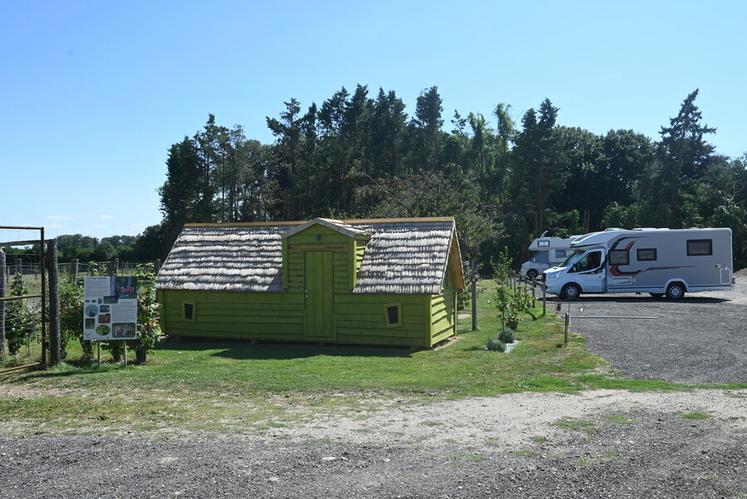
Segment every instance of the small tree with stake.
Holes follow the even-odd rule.
[[[138,292],[138,321],[137,325],[138,337],[135,345],[136,357],[136,363],[141,364],[147,361],[147,352],[154,349],[160,333],[159,307],[155,285],[155,278],[156,276],[153,264],[142,264],[137,266],[136,271],[139,289]]]
[[[513,298],[513,294],[511,290],[509,281],[510,277],[510,258],[506,249],[504,249],[493,262],[494,275],[494,279],[497,285],[495,296],[496,300],[496,306],[499,312],[499,317],[501,320],[501,331],[506,327],[506,319],[509,317],[512,310]]]

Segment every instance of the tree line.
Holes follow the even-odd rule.
[[[733,229],[735,261],[740,268],[747,262],[747,155],[735,159],[719,154],[707,140],[717,130],[705,124],[696,103],[698,89],[687,95],[675,116],[662,126],[656,141],[634,130],[612,129],[603,134],[558,124],[559,109],[547,98],[516,121],[510,104],[498,103],[490,114],[456,112],[445,124],[442,99],[436,86],[421,92],[409,116],[404,102],[393,90],[373,93],[360,84],[351,93],[343,87],[319,105],[314,103],[304,108],[295,98],[287,101],[278,116],[265,119],[274,139],[269,145],[247,137],[241,126],[223,127],[212,114],[202,129],[168,147],[166,180],[160,189],[162,222],[145,230],[133,244],[133,255],[142,260],[163,259],[185,222],[218,222],[302,220],[320,216],[338,218],[454,215],[458,222],[465,257],[487,261],[506,246],[515,264],[525,259],[529,242],[549,227],[562,235],[615,227],[681,227],[724,226]]]
[[[56,237],[59,262],[70,262],[77,259],[81,262],[87,262],[94,261],[99,262],[110,261],[117,257],[122,261],[134,262],[143,261],[147,258],[148,252],[142,250],[142,245],[145,241],[142,236],[118,235],[99,238],[77,234],[61,235]],[[17,263],[38,265],[40,260],[39,244],[35,244],[28,247],[6,247],[2,249],[8,256],[8,266]]]

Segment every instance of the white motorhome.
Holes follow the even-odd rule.
[[[566,239],[557,237],[548,236],[549,231],[545,231],[541,236],[533,240],[528,248],[532,255],[529,260],[525,261],[521,266],[521,274],[526,276],[531,279],[536,278],[549,268],[564,262],[571,253],[571,241],[580,236],[572,236]]]
[[[732,233],[730,228],[688,229],[646,229],[629,230],[619,229],[610,229],[581,236],[570,243],[572,252],[563,263],[544,272],[548,291],[565,299],[576,299],[583,293],[649,293],[655,297],[666,296],[671,299],[680,299],[688,292],[732,289],[733,283]]]

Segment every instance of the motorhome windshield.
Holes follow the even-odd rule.
[[[580,254],[584,252],[580,250],[574,250],[564,261],[560,266],[561,267],[565,267],[569,265],[573,259],[580,255]]]

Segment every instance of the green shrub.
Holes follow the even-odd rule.
[[[500,341],[506,344],[513,343],[515,340],[515,331],[508,327],[505,328],[499,333],[498,338]]]
[[[117,340],[113,341],[107,342],[102,342],[101,347],[104,350],[110,352],[113,362],[117,363],[122,361],[124,354],[124,342]]]
[[[506,344],[499,340],[491,338],[486,344],[486,350],[491,351],[505,352],[506,348]]]
[[[10,355],[16,355],[22,346],[27,345],[32,337],[39,327],[39,313],[38,306],[27,300],[14,300],[6,303],[5,330],[5,334],[8,345],[8,351]],[[10,288],[10,296],[23,296],[29,294],[29,290],[26,285],[22,274],[18,273],[14,275]]]
[[[83,346],[84,354],[90,354],[85,347],[85,342],[90,348],[90,342],[83,341],[83,329],[82,325],[83,309],[83,289],[76,281],[74,277],[70,275],[66,275],[59,281],[60,319],[61,347],[61,356],[65,359],[67,346],[70,341],[76,339],[80,341]]]

